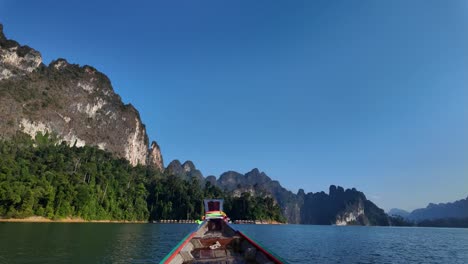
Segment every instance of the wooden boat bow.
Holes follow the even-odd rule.
[[[220,204],[215,204],[216,210],[210,210],[205,199],[205,206],[207,213],[205,213],[205,220],[199,225],[195,231],[187,235],[160,263],[168,264],[201,263],[205,264],[212,263],[224,263],[228,264],[241,263],[287,263],[280,258],[240,231],[233,228],[227,221],[227,217],[222,211],[222,200],[208,200],[208,202],[216,202],[221,201]],[[212,213],[219,210],[222,213]]]

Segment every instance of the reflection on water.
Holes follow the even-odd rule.
[[[291,263],[468,263],[468,229],[405,228],[362,227],[311,226],[290,225],[234,225]],[[188,233],[194,229],[197,225],[187,224],[115,224],[69,223],[0,223],[0,263],[157,263]]]
[[[346,227],[334,226],[317,226],[295,225],[274,226],[247,225],[238,227],[278,254],[292,263],[426,263],[468,263],[468,229],[430,228],[386,227],[372,227],[350,226]]]
[[[148,241],[147,237],[147,231],[146,233],[142,224],[138,224],[136,225],[119,225],[118,229],[113,240],[111,241],[103,260],[104,262],[115,263],[126,263],[130,262],[133,263],[137,262],[138,256],[142,256],[141,252],[145,246],[149,246],[150,245],[145,245],[145,241]]]
[[[180,239],[190,232],[196,227],[195,225],[145,224],[124,224],[118,226],[113,240],[109,240],[109,246],[105,255],[102,261],[106,263],[155,263],[164,257]]]
[[[0,223],[0,263],[125,263],[153,263],[164,256],[174,243],[195,227],[194,225],[185,225],[174,228],[164,228],[164,225],[141,224],[68,223]]]

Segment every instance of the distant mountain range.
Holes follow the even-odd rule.
[[[213,185],[231,193],[235,196],[239,196],[243,193],[248,192],[254,195],[270,196],[274,198],[282,209],[283,214],[287,219],[289,223],[303,224],[338,225],[348,225],[352,224],[361,225],[389,225],[389,220],[384,211],[368,200],[364,194],[354,189],[345,189],[339,186],[330,186],[328,194],[324,192],[313,193],[311,192],[306,194],[302,189],[295,194],[281,186],[279,182],[271,179],[265,173],[255,169],[243,174],[234,171],[230,171],[223,173],[217,178],[213,176],[204,177],[191,161],[187,161],[182,164],[179,160],[174,160],[166,167],[166,173],[178,176],[189,181],[190,177],[195,177],[203,184]]]
[[[394,208],[393,208],[388,211],[388,215],[393,216],[399,216],[405,218],[410,214],[409,212],[402,209]]]
[[[218,177],[212,176],[204,177],[191,161],[182,162],[174,160],[165,167],[159,145],[154,141],[149,147],[149,139],[139,113],[132,105],[123,103],[119,95],[115,93],[108,78],[91,66],[81,66],[69,63],[63,59],[54,60],[48,65],[43,65],[41,54],[37,51],[7,38],[3,33],[3,27],[0,23],[0,139],[10,139],[22,132],[34,138],[39,134],[56,135],[60,142],[71,147],[93,146],[126,160],[133,166],[141,165],[189,180],[196,177],[202,186],[211,185],[226,191],[235,196],[240,196],[246,192],[256,195],[272,197],[281,208],[283,214],[290,223],[332,225],[389,225],[391,222],[387,214],[373,203],[361,192],[353,188],[344,190],[341,186],[330,185],[328,192],[306,193],[301,189],[296,193],[291,192],[259,170],[254,169],[244,174],[229,170]],[[416,210],[405,216],[411,219],[431,219],[439,217],[468,217],[467,199],[453,203],[436,205],[430,204],[427,208]],[[406,212],[393,210],[392,213],[402,215]],[[77,160],[74,166],[76,170],[81,161]]]
[[[418,222],[425,220],[432,220],[448,218],[468,218],[468,196],[467,198],[459,200],[450,203],[440,203],[438,204],[430,203],[427,207],[414,210],[412,212],[408,212],[400,209],[392,209],[389,211],[389,215],[397,215],[409,220],[413,221]]]

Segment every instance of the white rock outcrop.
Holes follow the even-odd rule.
[[[14,76],[19,75],[23,75],[32,72],[39,67],[42,62],[42,58],[40,53],[28,47],[23,47],[18,45],[7,48],[0,48],[0,80],[8,79]],[[4,43],[6,43],[5,37],[4,39],[2,32],[1,33],[0,39]]]
[[[44,135],[47,133],[52,133],[53,129],[47,124],[40,122],[34,122],[23,118],[20,123],[20,125],[21,131],[29,135],[33,138],[39,133],[41,133]]]
[[[48,134],[54,134],[55,132],[51,124],[48,124],[40,122],[36,122],[25,119],[22,119],[20,125],[20,130],[25,133],[29,135],[34,139],[38,133],[43,135]],[[69,133],[63,136],[59,137],[59,143],[63,141],[67,143],[70,146],[74,146],[81,147],[86,145],[85,141],[79,138],[71,130]]]
[[[89,104],[89,103],[84,106],[83,104],[79,103],[76,106],[77,110],[82,113],[86,114],[88,117],[93,118],[95,117],[97,112],[101,109],[104,108],[102,107],[108,103],[103,99],[101,98],[96,98],[95,102],[93,104]]]
[[[148,162],[147,164],[161,171],[165,170],[164,169],[163,159],[159,145],[155,142],[153,141],[150,148],[148,158]]]
[[[359,217],[365,214],[364,209],[361,203],[359,203],[357,210],[351,210],[344,213],[341,216],[337,217],[336,222],[335,224],[339,226],[344,226],[357,221]]]
[[[146,165],[146,161],[147,157],[148,147],[144,144],[145,132],[142,128],[139,120],[135,117],[135,131],[128,136],[127,144],[125,147],[126,158],[131,164],[135,166],[138,164]]]

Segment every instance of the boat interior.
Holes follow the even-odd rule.
[[[198,263],[209,264],[221,263],[225,264],[238,263],[270,263],[271,261],[267,256],[240,233],[231,228],[227,223],[221,219],[212,219],[204,222],[192,237],[190,241],[182,249],[172,263]]]

